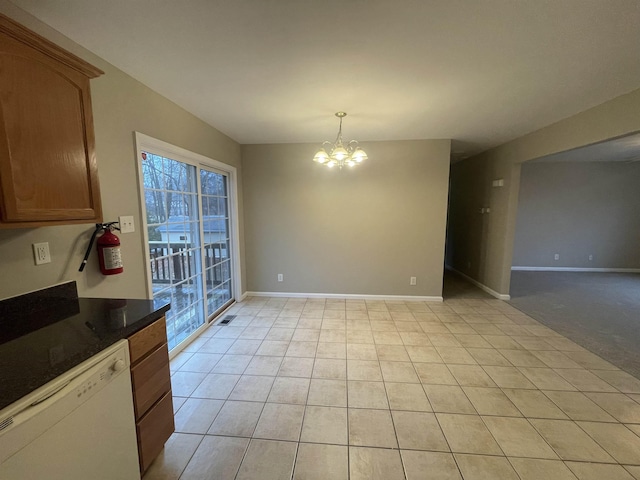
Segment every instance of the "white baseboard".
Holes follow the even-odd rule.
[[[388,295],[347,294],[315,293],[271,292],[246,292],[246,295],[260,297],[271,297],[306,298],[329,298],[352,299],[377,300],[402,301],[415,301],[438,302],[443,302],[443,296],[412,296]]]
[[[625,273],[640,273],[640,269],[636,268],[592,268],[570,267],[542,267],[520,266],[512,266],[511,271],[546,271],[569,272],[602,272]]]
[[[510,300],[510,295],[505,294],[501,294],[463,273],[450,266],[446,266],[446,268],[456,273],[461,276],[474,285],[498,299],[506,301]]]
[[[246,291],[239,297],[238,302],[242,302],[243,301],[249,296],[247,291],[246,293]]]

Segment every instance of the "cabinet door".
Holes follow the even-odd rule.
[[[1,221],[5,223],[38,222],[43,226],[48,222],[67,223],[91,223],[102,219],[96,164],[90,94],[88,77],[40,51],[3,32],[0,35],[0,148],[0,169]]]

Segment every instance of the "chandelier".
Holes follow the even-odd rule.
[[[339,118],[339,130],[336,140],[333,144],[327,141],[323,142],[323,145],[314,156],[313,161],[331,168],[337,166],[341,169],[345,166],[352,167],[357,166],[368,158],[367,154],[358,146],[358,142],[354,140],[350,141],[347,145],[343,145],[342,134],[342,120],[348,114],[344,112],[338,112],[334,115]]]

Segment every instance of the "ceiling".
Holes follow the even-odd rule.
[[[336,111],[345,110],[349,115],[344,122],[345,139],[378,140],[453,138],[454,157],[463,158],[530,132],[640,87],[640,1],[632,0],[173,0],[12,0],[15,4],[243,144],[333,141],[337,130]]]
[[[631,162],[640,161],[640,133],[626,136],[570,150],[549,155],[527,162],[528,163],[557,162]]]

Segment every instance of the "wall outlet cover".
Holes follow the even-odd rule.
[[[41,243],[34,243],[33,245],[35,264],[40,265],[48,263],[51,263],[51,260],[48,242],[43,242]]]

